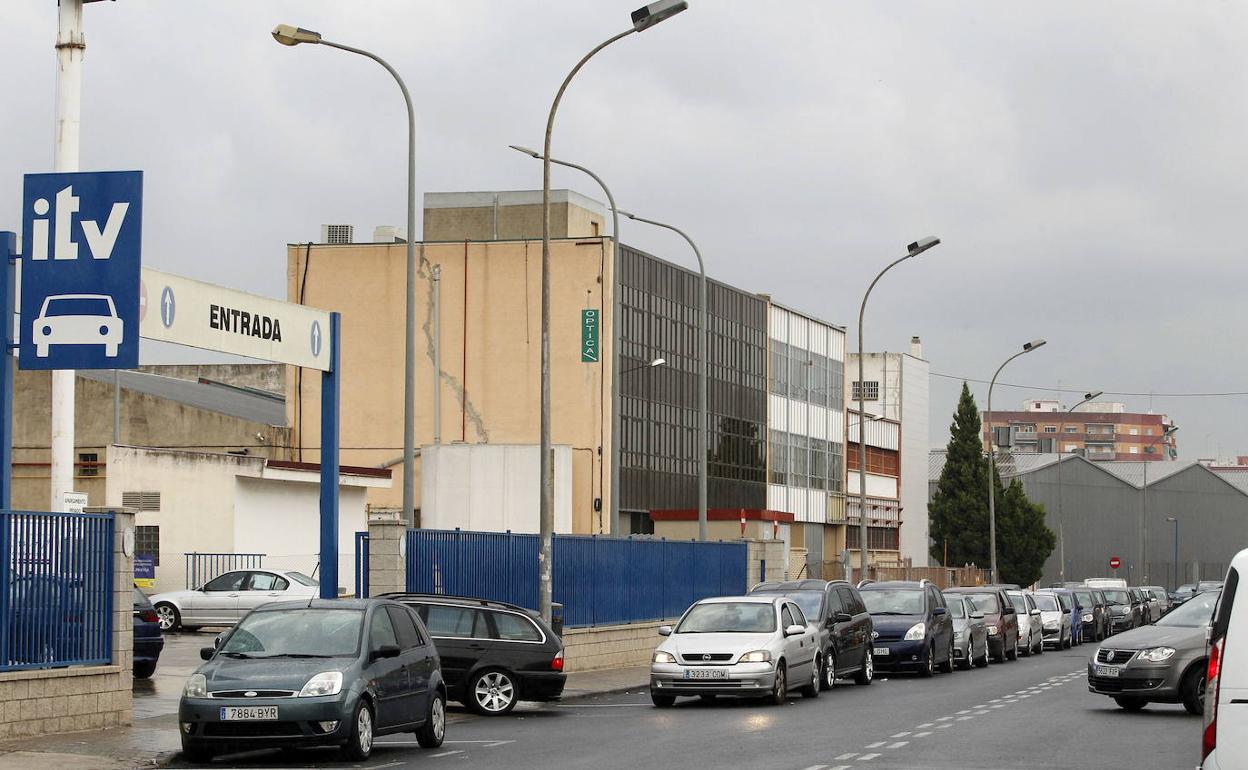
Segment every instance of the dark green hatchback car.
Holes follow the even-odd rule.
[[[399,603],[382,600],[312,600],[268,604],[252,611],[220,638],[217,647],[200,650],[206,662],[188,679],[178,708],[183,753],[192,761],[206,761],[218,753],[274,747],[339,745],[353,761],[368,758],[376,735],[413,731],[422,747],[439,747],[444,740],[446,693],[438,655],[417,613]]]

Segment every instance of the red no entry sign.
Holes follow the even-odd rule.
[[[1109,564],[1112,569],[1118,569],[1121,565],[1121,560],[1116,556],[1112,556],[1109,561]]]

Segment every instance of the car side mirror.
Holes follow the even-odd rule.
[[[1007,615],[1016,613],[1016,610],[1011,606],[1009,606],[1004,609],[1004,614]]]
[[[1041,615],[1041,611],[1038,609],[1032,609],[1029,614],[1034,617],[1038,617]]]
[[[370,655],[370,662],[380,659],[399,657],[401,651],[397,645],[385,644],[372,651]]]
[[[657,632],[660,636],[670,636],[673,632],[672,626],[668,625],[663,625],[658,627]]]
[[[947,609],[942,607],[937,607],[932,610],[933,617],[939,617],[943,616],[947,614]]]
[[[977,611],[970,614],[970,619],[984,619],[985,615],[983,612]]]
[[[215,652],[215,647],[202,647],[199,652],[201,659],[205,661],[210,660],[213,656]]]
[[[1077,611],[1083,612],[1084,608],[1082,605],[1079,605],[1076,607]]]
[[[806,630],[806,627],[799,624],[792,624],[785,629],[785,637],[804,634]]]
[[[835,614],[834,618],[833,618],[835,622],[840,623],[850,622],[854,619],[851,614],[843,612]]]

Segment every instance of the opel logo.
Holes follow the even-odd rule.
[[[871,637],[873,640],[878,638],[879,634],[878,635],[878,631],[873,631],[871,635]]]
[[[701,657],[703,661],[710,661],[712,657],[710,654],[705,654]]]
[[[255,691],[246,691],[244,694],[245,697],[255,697],[259,694]]]

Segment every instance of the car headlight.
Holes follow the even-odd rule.
[[[1043,628],[1047,630],[1056,630],[1059,625],[1059,621],[1045,621],[1043,624]]]
[[[906,641],[913,641],[925,639],[926,631],[925,623],[921,622],[914,625],[909,629],[907,631],[903,638]]]
[[[183,696],[190,698],[202,698],[207,697],[206,682],[206,678],[203,674],[197,673],[189,677],[184,688]]]
[[[986,627],[988,635],[992,636],[996,636],[998,633],[998,627],[994,625],[990,625]]]
[[[1175,654],[1176,649],[1162,646],[1145,650],[1139,653],[1138,657],[1142,660],[1153,662],[1161,662],[1167,660]]]
[[[653,655],[652,662],[655,663],[661,663],[666,664],[675,663],[676,661],[675,657],[671,654],[665,651],[660,650],[656,650]]]
[[[1130,613],[1130,609],[1125,607],[1116,607],[1113,612],[1117,615],[1126,615]]]
[[[338,695],[341,691],[343,680],[342,671],[330,671],[315,674],[304,686],[297,697],[312,697]]]
[[[1082,621],[1088,623],[1092,622],[1094,618],[1091,613],[1087,613],[1082,616]]]
[[[757,650],[746,653],[740,657],[739,662],[748,663],[753,663],[770,662],[771,658],[771,652],[764,650]]]

